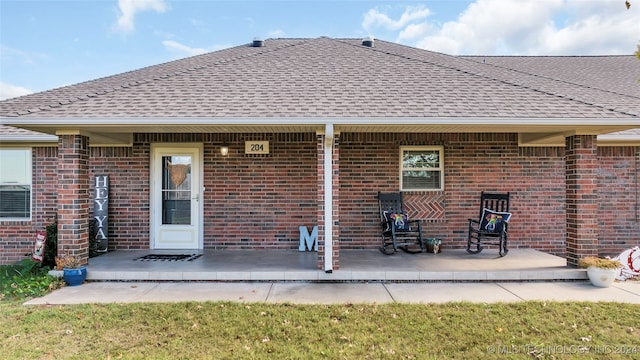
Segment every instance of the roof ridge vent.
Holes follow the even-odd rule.
[[[368,47],[374,47],[374,38],[370,36],[368,37],[363,39],[362,41],[362,45]]]
[[[252,45],[250,46],[255,47],[263,47],[264,45],[264,41],[259,38],[260,37],[255,37],[253,40]]]

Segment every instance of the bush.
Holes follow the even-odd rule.
[[[48,267],[52,269],[56,266],[55,260],[57,256],[57,224],[58,226],[57,215],[53,222],[46,226],[46,243],[44,255],[42,265],[44,267]]]
[[[57,214],[52,223],[46,226],[46,236],[47,240],[45,250],[42,266],[52,269],[56,268],[56,257],[58,256],[57,249],[58,240],[57,235],[58,223]],[[91,219],[89,222],[89,257],[95,257],[102,254],[97,251],[96,228],[95,220]]]
[[[53,290],[60,288],[64,284],[62,280],[48,275],[49,267],[36,262],[29,257],[16,264],[0,266],[0,300],[20,300],[31,297],[42,296]]]

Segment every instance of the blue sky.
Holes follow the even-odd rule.
[[[0,0],[0,100],[98,78],[219,49],[248,43],[257,37],[262,39],[282,37],[345,37],[362,38],[367,36],[449,54],[518,55],[559,55],[632,54],[640,42],[640,0],[632,0],[632,9],[626,10],[623,0],[442,0],[436,1],[292,0],[288,1],[154,0]]]

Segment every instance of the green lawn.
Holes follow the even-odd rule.
[[[15,301],[0,302],[0,338],[2,359],[189,359],[201,358],[224,359],[331,359],[518,358],[525,359],[590,358],[621,359],[640,358],[640,306],[631,304],[530,302],[502,304],[483,304],[457,303],[430,305],[387,304],[381,305],[308,305],[206,302],[56,306],[25,306]]]
[[[640,305],[608,303],[585,303],[529,302],[494,304],[451,303],[447,304],[317,305],[211,302],[53,306],[23,306],[22,302],[32,297],[41,296],[61,286],[61,281],[46,275],[47,269],[24,259],[20,264],[0,266],[0,359],[337,359],[474,359],[479,358],[602,359],[640,359]]]

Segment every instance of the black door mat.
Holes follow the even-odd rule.
[[[133,260],[140,261],[191,261],[199,258],[203,254],[150,254],[135,259]]]

